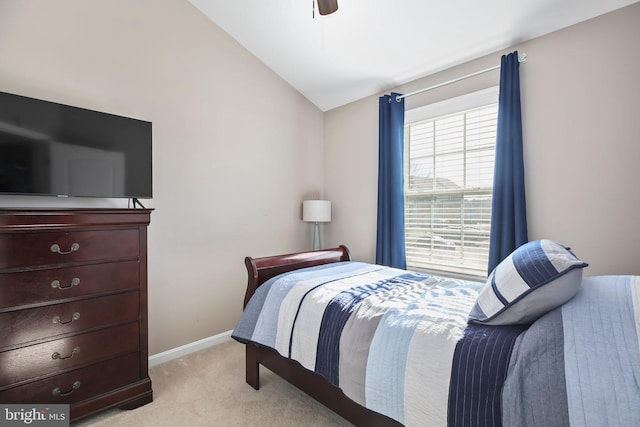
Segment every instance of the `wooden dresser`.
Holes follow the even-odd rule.
[[[0,209],[0,403],[41,404],[69,404],[72,422],[110,407],[132,409],[152,401],[151,381],[148,374],[147,305],[147,227],[150,221],[151,209]]]

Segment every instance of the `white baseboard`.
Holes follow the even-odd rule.
[[[149,368],[156,366],[201,350],[230,341],[232,332],[231,330],[194,342],[150,356],[149,359]]]

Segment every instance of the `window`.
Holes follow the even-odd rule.
[[[432,270],[466,275],[486,277],[488,257],[497,118],[497,89],[491,89],[485,93],[450,101],[444,104],[409,112],[405,116],[405,234],[407,264],[408,268]]]

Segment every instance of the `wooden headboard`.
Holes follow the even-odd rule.
[[[351,260],[350,252],[346,246],[340,245],[340,247],[321,250],[294,253],[257,258],[245,257],[245,264],[248,274],[248,281],[243,308],[247,304],[249,300],[259,286],[269,279],[280,274],[298,269],[331,263]]]

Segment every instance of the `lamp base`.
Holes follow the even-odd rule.
[[[315,222],[314,226],[313,245],[313,250],[320,250],[321,248],[320,233],[319,227],[319,223]]]

